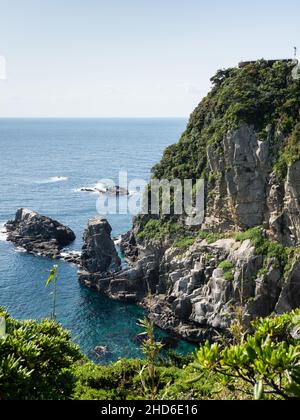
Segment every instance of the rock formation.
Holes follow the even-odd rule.
[[[23,248],[28,252],[39,255],[56,259],[57,258],[63,258],[61,255],[61,250],[76,239],[74,232],[69,228],[50,218],[39,214],[31,210],[21,208],[16,213],[15,219],[6,223],[7,236],[7,240]],[[74,255],[72,262],[75,262],[76,258]]]
[[[80,283],[98,291],[105,293],[109,296],[114,297],[113,295],[117,294],[116,298],[121,298],[121,292],[127,289],[127,297],[131,292],[128,286],[121,285],[121,280],[116,278],[121,268],[121,260],[117,252],[114,242],[111,237],[112,228],[106,219],[91,219],[88,223],[83,236],[84,243],[82,248],[81,263],[82,270],[78,273]]]
[[[104,194],[110,196],[128,196],[130,192],[126,189],[117,185],[115,186],[105,186],[105,185],[101,187],[98,186],[94,187],[83,187],[78,190],[81,192],[86,192]]]
[[[212,78],[213,89],[202,101],[192,114],[186,130],[177,144],[167,148],[161,161],[153,170],[153,177],[160,179],[204,179],[206,196],[205,218],[202,225],[191,228],[185,225],[185,215],[146,216],[140,215],[134,221],[132,231],[122,237],[121,248],[131,268],[117,274],[116,279],[90,278],[90,287],[113,298],[131,298],[147,307],[152,318],[158,326],[195,342],[209,338],[217,331],[226,331],[235,315],[236,308],[242,308],[244,322],[248,323],[257,317],[289,311],[300,306],[300,205],[300,80],[293,78],[293,63],[258,61],[244,66],[220,71]]]
[[[106,219],[93,219],[89,221],[84,233],[83,238],[84,244],[82,249],[81,262],[83,269],[90,273],[102,273],[116,271],[120,270],[121,261],[118,255],[113,241],[111,237],[112,228]]]

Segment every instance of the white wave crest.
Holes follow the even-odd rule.
[[[114,242],[115,246],[120,246],[121,244],[122,238],[121,234],[119,237],[115,238],[114,237]]]
[[[50,177],[50,178],[38,181],[34,182],[36,183],[39,184],[44,184],[55,183],[68,181],[68,177],[58,176],[54,176],[56,177]]]
[[[0,241],[7,241],[7,235],[8,237],[7,231],[5,227],[5,226],[4,222],[3,224],[0,224]]]
[[[26,253],[27,252],[25,248],[21,247],[16,247],[15,250],[15,252],[20,253]]]

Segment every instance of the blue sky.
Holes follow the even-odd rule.
[[[220,68],[236,65],[240,60],[245,59],[288,57],[292,56],[293,46],[298,44],[300,52],[300,2],[295,0],[278,1],[186,0],[112,0],[108,1],[98,0],[0,0],[0,55],[5,56],[7,64],[7,81],[0,80],[0,117],[187,117],[210,88],[209,78]]]

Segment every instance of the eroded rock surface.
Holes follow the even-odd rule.
[[[81,262],[82,268],[89,273],[100,273],[118,271],[121,265],[121,261],[119,257],[113,241],[111,237],[112,228],[106,219],[93,219],[89,221],[84,233],[83,238],[84,244],[82,249]]]
[[[122,299],[140,302],[149,309],[150,315],[158,326],[194,341],[200,341],[212,335],[216,331],[225,331],[229,326],[234,316],[234,309],[242,305],[245,309],[244,321],[248,323],[255,318],[285,311],[300,307],[300,261],[296,253],[288,273],[277,258],[260,254],[249,240],[237,241],[234,235],[228,239],[223,239],[211,244],[199,240],[186,251],[173,247],[174,240],[155,241],[148,238],[139,241],[137,233],[141,230],[141,219],[136,218],[132,231],[122,237],[121,247],[132,267],[106,280],[95,276],[85,283],[96,290],[116,299]],[[286,139],[279,133],[272,133],[269,129],[266,140],[260,141],[252,126],[242,123],[238,129],[228,132],[224,137],[218,154],[207,146],[207,158],[210,172],[216,174],[212,194],[208,194],[208,198],[204,223],[197,229],[209,232],[236,232],[263,225],[265,237],[282,245],[292,247],[298,245],[300,240],[300,160],[289,166],[286,178],[281,180],[274,173],[272,160],[276,150]]]
[[[60,251],[74,241],[76,237],[73,231],[68,227],[63,225],[57,221],[28,209],[21,208],[16,213],[15,219],[6,223],[7,237],[8,241],[12,242],[16,245],[23,248],[28,252],[39,255],[56,259],[57,258],[63,258]],[[75,262],[75,255],[73,262]]]

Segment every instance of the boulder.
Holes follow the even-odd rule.
[[[7,240],[13,243],[31,253],[53,258],[61,258],[60,251],[76,239],[75,233],[68,227],[63,225],[57,221],[28,209],[21,208],[16,213],[15,219],[6,223],[7,236]]]

